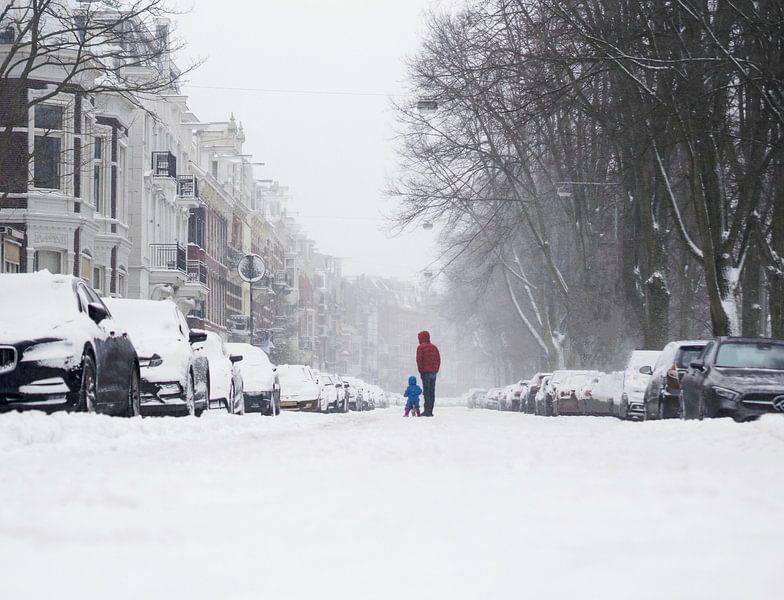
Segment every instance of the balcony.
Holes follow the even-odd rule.
[[[178,271],[183,273],[187,273],[187,266],[186,249],[182,246],[178,244],[150,244],[150,267],[157,270]]]
[[[176,179],[177,177],[177,161],[175,156],[170,152],[152,152],[152,164],[153,176],[156,177]]]
[[[207,286],[208,276],[208,271],[207,266],[204,262],[197,260],[187,260],[187,265],[186,270],[188,282],[190,284],[199,284]]]
[[[199,199],[198,179],[192,175],[179,175],[177,178],[177,192],[179,197],[185,199]]]
[[[235,247],[229,244],[226,249],[226,253],[225,262],[226,266],[235,269],[244,255],[242,251]]]

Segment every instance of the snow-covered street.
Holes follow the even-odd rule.
[[[741,426],[731,421],[626,423],[607,418],[538,418],[521,414],[451,408],[437,410],[436,419],[402,419],[397,409],[345,415],[283,414],[279,419],[211,413],[200,419],[122,419],[84,415],[11,414],[0,417],[0,597],[8,599],[241,598],[750,598],[780,598],[780,556],[784,543],[784,426],[776,417]]]

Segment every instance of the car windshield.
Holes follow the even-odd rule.
[[[299,366],[286,365],[278,368],[278,375],[282,388],[291,391],[299,390],[305,388],[310,384],[314,383],[305,367]]]
[[[700,347],[688,347],[682,348],[677,358],[677,363],[676,361],[677,368],[684,369],[688,368],[691,362],[698,359],[704,350],[704,346]]]
[[[115,318],[127,331],[132,340],[155,339],[183,339],[187,334],[177,317],[175,304],[168,300],[157,301],[147,300],[132,300],[107,298],[103,300]]]
[[[71,280],[64,276],[54,276],[42,272],[41,273],[18,275],[0,275],[0,312],[3,317],[3,321],[10,323],[19,318],[27,320],[34,316],[35,319],[45,319],[54,323],[75,316],[78,305],[72,287]]]
[[[784,344],[744,342],[731,342],[721,344],[717,353],[716,362],[716,367],[776,370],[784,370]]]

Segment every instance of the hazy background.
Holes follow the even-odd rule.
[[[390,240],[383,215],[393,212],[393,203],[382,196],[387,179],[395,173],[393,114],[387,94],[402,94],[405,75],[404,58],[416,51],[425,10],[440,3],[429,0],[278,0],[254,2],[248,0],[196,1],[191,4],[181,1],[180,7],[191,11],[179,18],[178,35],[189,45],[185,57],[205,57],[207,62],[192,75],[183,91],[190,96],[190,108],[204,121],[227,120],[232,112],[245,127],[247,138],[245,150],[267,166],[256,167],[256,178],[277,180],[290,187],[295,200],[290,208],[323,252],[344,258],[345,274],[367,273],[416,279],[435,255],[433,233],[420,230]],[[331,92],[337,94],[305,93],[279,93],[241,90],[235,88],[253,88]]]

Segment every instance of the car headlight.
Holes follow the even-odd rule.
[[[737,399],[740,395],[740,393],[730,389],[716,386],[711,389],[715,395],[723,399],[732,401]]]
[[[30,346],[23,351],[20,362],[37,362],[44,366],[69,366],[80,363],[77,355],[76,347],[72,341],[68,340],[55,340],[53,341],[38,343]]]

